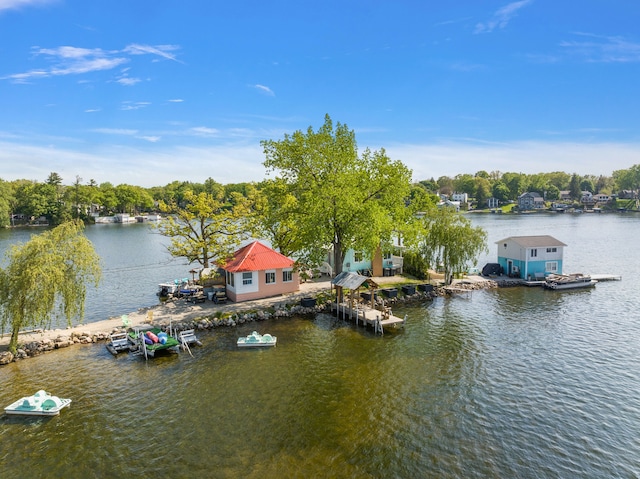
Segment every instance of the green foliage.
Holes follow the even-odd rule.
[[[345,125],[338,123],[335,127],[327,114],[323,126],[316,132],[310,126],[306,132],[297,131],[279,141],[262,141],[266,159],[264,163],[268,170],[278,172],[278,178],[267,186],[274,196],[266,199],[273,205],[263,207],[265,230],[278,233],[272,239],[281,244],[283,236],[289,231],[295,231],[297,248],[303,262],[312,265],[321,263],[332,246],[336,274],[341,272],[345,252],[351,248],[373,254],[376,248],[390,246],[394,232],[410,224],[411,212],[406,202],[410,192],[411,173],[401,162],[389,160],[384,150],[375,151],[365,150],[359,157],[354,133]],[[284,200],[283,212],[278,213],[276,203]]]
[[[406,250],[403,255],[403,273],[413,276],[418,279],[423,280],[428,278],[429,274],[429,264],[425,260],[423,256],[418,252],[410,250]]]
[[[424,225],[425,231],[422,244],[420,248],[420,252],[425,262],[433,268],[441,264],[445,274],[445,283],[450,284],[455,273],[467,270],[470,262],[476,259],[479,253],[488,251],[487,246],[487,233],[480,227],[472,227],[470,221],[462,216],[451,208],[442,207],[433,209],[424,218]]]
[[[230,257],[239,244],[249,236],[249,228],[247,223],[248,213],[248,202],[240,197],[237,193],[232,194],[236,206],[226,209],[223,196],[223,189],[218,189],[219,196],[215,197],[211,194],[202,192],[197,195],[189,191],[184,193],[184,207],[175,203],[167,204],[160,202],[161,210],[171,214],[156,226],[160,233],[170,238],[172,243],[167,248],[173,256],[186,258],[189,263],[197,262],[205,268],[209,268],[214,260],[223,261]]]
[[[18,333],[23,328],[49,326],[54,318],[65,316],[69,325],[74,318],[83,319],[87,281],[97,285],[101,276],[100,260],[91,243],[83,234],[83,224],[78,221],[64,223],[53,229],[32,237],[27,243],[14,245],[7,253],[7,267],[0,270],[0,286],[3,292],[0,301],[0,322],[3,332],[8,325],[11,331],[10,350],[16,352]]]

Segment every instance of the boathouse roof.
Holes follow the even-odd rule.
[[[363,284],[366,283],[375,290],[378,286],[371,278],[359,274],[346,271],[344,271],[334,277],[331,282],[334,286],[347,289],[354,290],[358,288]]]
[[[498,244],[506,242],[511,241],[517,244],[522,247],[528,248],[533,247],[544,247],[563,246],[567,246],[566,244],[560,241],[549,235],[535,235],[533,236],[512,236],[498,241],[494,244]]]

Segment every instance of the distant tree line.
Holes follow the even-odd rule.
[[[55,226],[71,219],[80,219],[86,222],[91,222],[93,214],[110,215],[118,213],[140,214],[160,211],[159,204],[186,207],[189,195],[209,194],[215,197],[223,207],[232,208],[237,205],[239,198],[250,198],[258,192],[268,192],[271,196],[283,192],[271,181],[239,183],[223,185],[208,177],[203,183],[174,181],[164,186],[156,186],[149,188],[126,184],[114,185],[108,182],[98,184],[93,178],[86,182],[77,175],[71,184],[63,184],[63,178],[53,171],[43,182],[23,179],[11,181],[0,180],[0,227],[41,222]],[[625,190],[640,191],[640,165],[635,165],[627,169],[614,171],[612,176],[581,175],[558,172],[530,174],[481,170],[473,174],[459,174],[453,177],[444,176],[412,183],[408,201],[439,194],[465,193],[473,199],[477,208],[485,207],[487,199],[494,197],[502,203],[515,202],[523,192],[537,192],[548,201],[560,200],[560,191],[569,191],[572,200],[579,201],[584,190],[596,194],[615,194]]]

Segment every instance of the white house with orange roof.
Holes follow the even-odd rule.
[[[237,302],[260,299],[299,291],[299,275],[294,269],[294,261],[289,258],[257,241],[255,241],[235,251],[234,257],[221,267],[225,272],[226,294],[231,301]]]

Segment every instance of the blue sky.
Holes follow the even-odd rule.
[[[262,141],[323,124],[325,114],[355,130],[359,150],[385,148],[389,156],[412,168],[414,180],[486,171],[535,173],[557,171],[598,175],[640,164],[640,3],[635,1],[575,0],[453,0],[449,2],[354,0],[311,2],[300,0],[245,1],[189,0],[0,0],[0,178],[7,180],[22,178],[44,181],[50,172],[60,173],[66,185],[76,180],[132,184],[148,187],[180,180],[203,182],[208,176],[223,184],[264,179]]]

